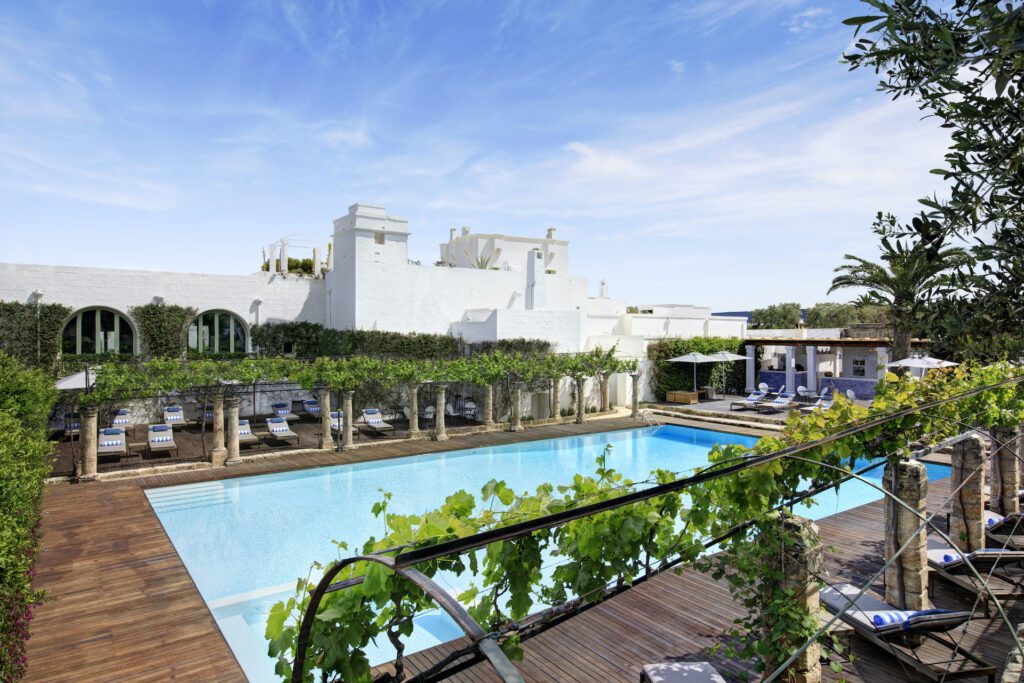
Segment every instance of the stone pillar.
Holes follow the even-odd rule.
[[[561,377],[552,378],[551,399],[550,403],[551,407],[551,417],[556,418],[561,418],[560,392],[561,386]]]
[[[420,434],[418,418],[418,392],[420,387],[420,383],[410,383],[407,387],[409,396],[408,400],[409,416],[409,421],[408,438],[417,438]]]
[[[806,347],[807,361],[807,381],[806,388],[817,393],[818,387],[818,372],[817,349],[817,345],[811,345]]]
[[[795,393],[796,389],[796,372],[795,367],[796,361],[795,346],[785,346],[785,391]]]
[[[80,440],[80,445],[82,453],[82,464],[79,479],[81,481],[93,481],[97,479],[98,417],[98,408],[94,406],[81,409]]]
[[[1020,683],[1024,678],[1024,657],[1016,646],[1011,646],[1010,650],[1007,656],[1002,676],[999,683]],[[1016,633],[1018,640],[1024,641],[1024,624],[1017,624]]]
[[[878,378],[883,378],[888,371],[887,365],[889,361],[889,347],[877,347],[876,350],[877,368],[877,372],[876,374]]]
[[[631,392],[631,415],[635,420],[639,415],[639,390],[641,374],[640,372],[630,373],[632,381]]]
[[[1018,492],[1021,487],[1020,462],[1017,457],[1019,453],[1021,441],[1018,437],[1018,429],[1001,427],[991,429],[991,435],[994,442],[991,460],[990,508],[1004,516],[1020,512]]]
[[[780,527],[781,552],[773,554],[770,563],[774,564],[773,570],[782,574],[783,578],[779,584],[771,583],[766,588],[766,598],[777,597],[780,591],[791,594],[793,603],[811,615],[817,616],[820,612],[818,583],[817,578],[822,572],[822,550],[816,525],[810,520],[799,516],[780,515],[776,517]],[[818,643],[813,643],[793,662],[781,678],[792,683],[819,683],[821,679],[820,650]],[[795,640],[789,645],[794,650],[804,643]],[[767,637],[779,637],[780,634],[768,633]],[[782,662],[770,663],[770,669]]]
[[[746,367],[745,392],[749,394],[757,389],[756,362],[756,346],[748,344],[745,347],[747,358],[745,365]]]
[[[586,378],[580,377],[574,378],[576,395],[576,418],[575,422],[578,424],[584,424],[586,420],[585,415],[585,390]]]
[[[522,391],[524,384],[521,382],[513,382],[512,387],[511,421],[509,431],[516,432],[523,431],[522,420]]]
[[[963,552],[971,552],[985,547],[983,495],[984,477],[984,442],[975,434],[954,445],[952,451],[952,475],[950,484],[951,490],[960,491],[953,496],[949,535],[954,544]]]
[[[224,396],[223,390],[215,391],[212,399],[213,403],[213,447],[210,455],[212,464],[217,467],[223,466],[227,458],[227,450],[225,446],[225,429]]]
[[[354,391],[345,391],[343,394],[343,437],[342,450],[351,450],[354,448],[353,439],[353,411],[352,400],[354,395]]]
[[[483,424],[487,425],[491,425],[495,424],[495,384],[483,384]]]
[[[239,418],[240,398],[236,397],[225,398],[224,405],[226,409],[227,439],[226,450],[227,456],[224,464],[228,466],[241,464],[240,456],[239,437]]]
[[[447,384],[434,384],[435,396],[435,423],[434,440],[439,441],[447,441],[449,438],[446,432],[446,416],[445,412],[446,404],[446,394]]]
[[[330,450],[334,448],[334,440],[332,435],[330,414],[331,410],[331,391],[327,388],[321,388],[318,393],[318,400],[320,407],[320,434],[319,447],[323,450]]]
[[[609,388],[610,376],[602,374],[599,379],[600,383],[601,401],[600,411],[604,412],[610,411],[610,395]]]
[[[885,527],[884,558],[887,563],[907,541],[911,541],[899,558],[885,570],[885,601],[900,609],[913,610],[927,609],[927,583],[928,579],[927,550],[927,528],[921,525],[923,520],[887,496],[885,500]],[[886,465],[884,473],[884,488],[923,516],[926,510],[926,500],[928,485],[926,466],[918,461],[900,461],[895,466],[891,463]]]

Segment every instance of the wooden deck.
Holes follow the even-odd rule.
[[[333,464],[600,431],[632,426],[630,420],[603,420],[584,425],[541,427],[522,434],[494,433],[469,436],[447,442],[395,442],[343,453],[308,453],[250,462],[234,468],[189,471],[165,475],[81,485],[58,484],[48,487],[44,502],[43,536],[36,585],[47,592],[49,601],[36,612],[29,644],[29,681],[96,680],[152,680],[233,681],[245,679],[143,493],[147,487]],[[640,664],[670,659],[710,659],[732,679],[747,667],[709,652],[716,643],[725,642],[732,619],[739,614],[724,586],[699,573],[688,570],[679,575],[669,572],[581,614],[527,642],[521,670],[529,681],[637,681]],[[881,562],[881,503],[873,503],[819,522],[832,581],[862,582]],[[887,654],[856,640],[856,662],[847,665],[844,677],[850,681],[904,680],[904,673]],[[999,622],[980,618],[970,624],[963,646],[979,652],[992,663],[1001,666],[1010,642]],[[474,682],[497,680],[485,663],[457,675],[452,680]],[[935,601],[938,606],[965,608],[966,598],[940,585]],[[411,656],[410,663],[414,670],[440,658],[448,645]],[[933,481],[930,503],[937,507],[949,485]],[[1024,605],[1010,613],[1015,623],[1024,619]]]

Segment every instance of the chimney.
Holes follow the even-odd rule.
[[[600,282],[599,297],[602,298],[607,299],[609,295],[608,294],[608,288],[607,281],[603,278]]]
[[[556,228],[550,226],[547,230],[546,239],[551,240],[556,239]]]
[[[463,226],[461,230],[462,237],[463,236],[468,236],[470,233],[470,228],[465,226]]]
[[[277,257],[278,245],[274,243],[268,246],[268,255],[267,259],[268,265],[268,271],[271,273],[277,272],[277,265],[276,261]]]
[[[280,272],[285,274],[288,273],[288,243],[287,239],[281,239],[280,242]]]
[[[456,229],[454,228],[450,228],[450,241],[454,241],[456,237]]]
[[[319,247],[314,247],[313,250],[312,261],[313,259],[313,275],[316,276],[320,275],[321,271],[320,251]]]

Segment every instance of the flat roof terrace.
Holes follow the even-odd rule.
[[[36,587],[47,592],[47,602],[37,610],[28,644],[28,681],[99,680],[246,680],[143,492],[145,488],[361,461],[614,430],[636,426],[632,420],[611,418],[588,423],[538,427],[524,433],[498,432],[470,435],[449,442],[399,441],[347,452],[308,452],[250,461],[236,467],[198,470],[79,485],[60,483],[46,487],[43,509],[41,553],[37,566]],[[672,659],[709,660],[732,679],[750,666],[710,652],[715,643],[724,643],[740,608],[731,601],[726,586],[697,571],[685,570],[680,575],[668,571],[580,614],[525,642],[525,659],[517,664],[528,681],[637,681],[641,664]],[[830,580],[862,583],[882,564],[883,506],[877,501],[819,521]],[[855,638],[854,660],[841,676],[849,681],[899,680],[905,676],[893,657]],[[968,627],[962,644],[1000,667],[1011,644],[1000,622],[979,616]],[[409,656],[409,669],[421,671],[458,645],[458,641]],[[937,606],[964,609],[968,599],[939,583],[934,600]],[[479,664],[451,678],[457,681],[498,681],[488,664]],[[930,483],[929,508],[937,509],[949,490],[948,479]],[[665,421],[710,429],[716,426],[666,417]],[[1013,621],[1024,619],[1024,605],[1011,611]],[[754,430],[717,426],[723,430],[756,434]],[[826,680],[840,679],[825,668]]]

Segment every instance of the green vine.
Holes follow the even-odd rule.
[[[48,372],[55,372],[60,350],[61,337],[64,325],[73,309],[59,304],[43,304],[39,305],[0,301],[0,350],[17,359],[25,365],[42,369]]]
[[[153,358],[182,358],[186,355],[188,327],[197,314],[197,309],[182,306],[153,303],[130,308],[129,312],[136,324],[140,335],[142,356]]]

